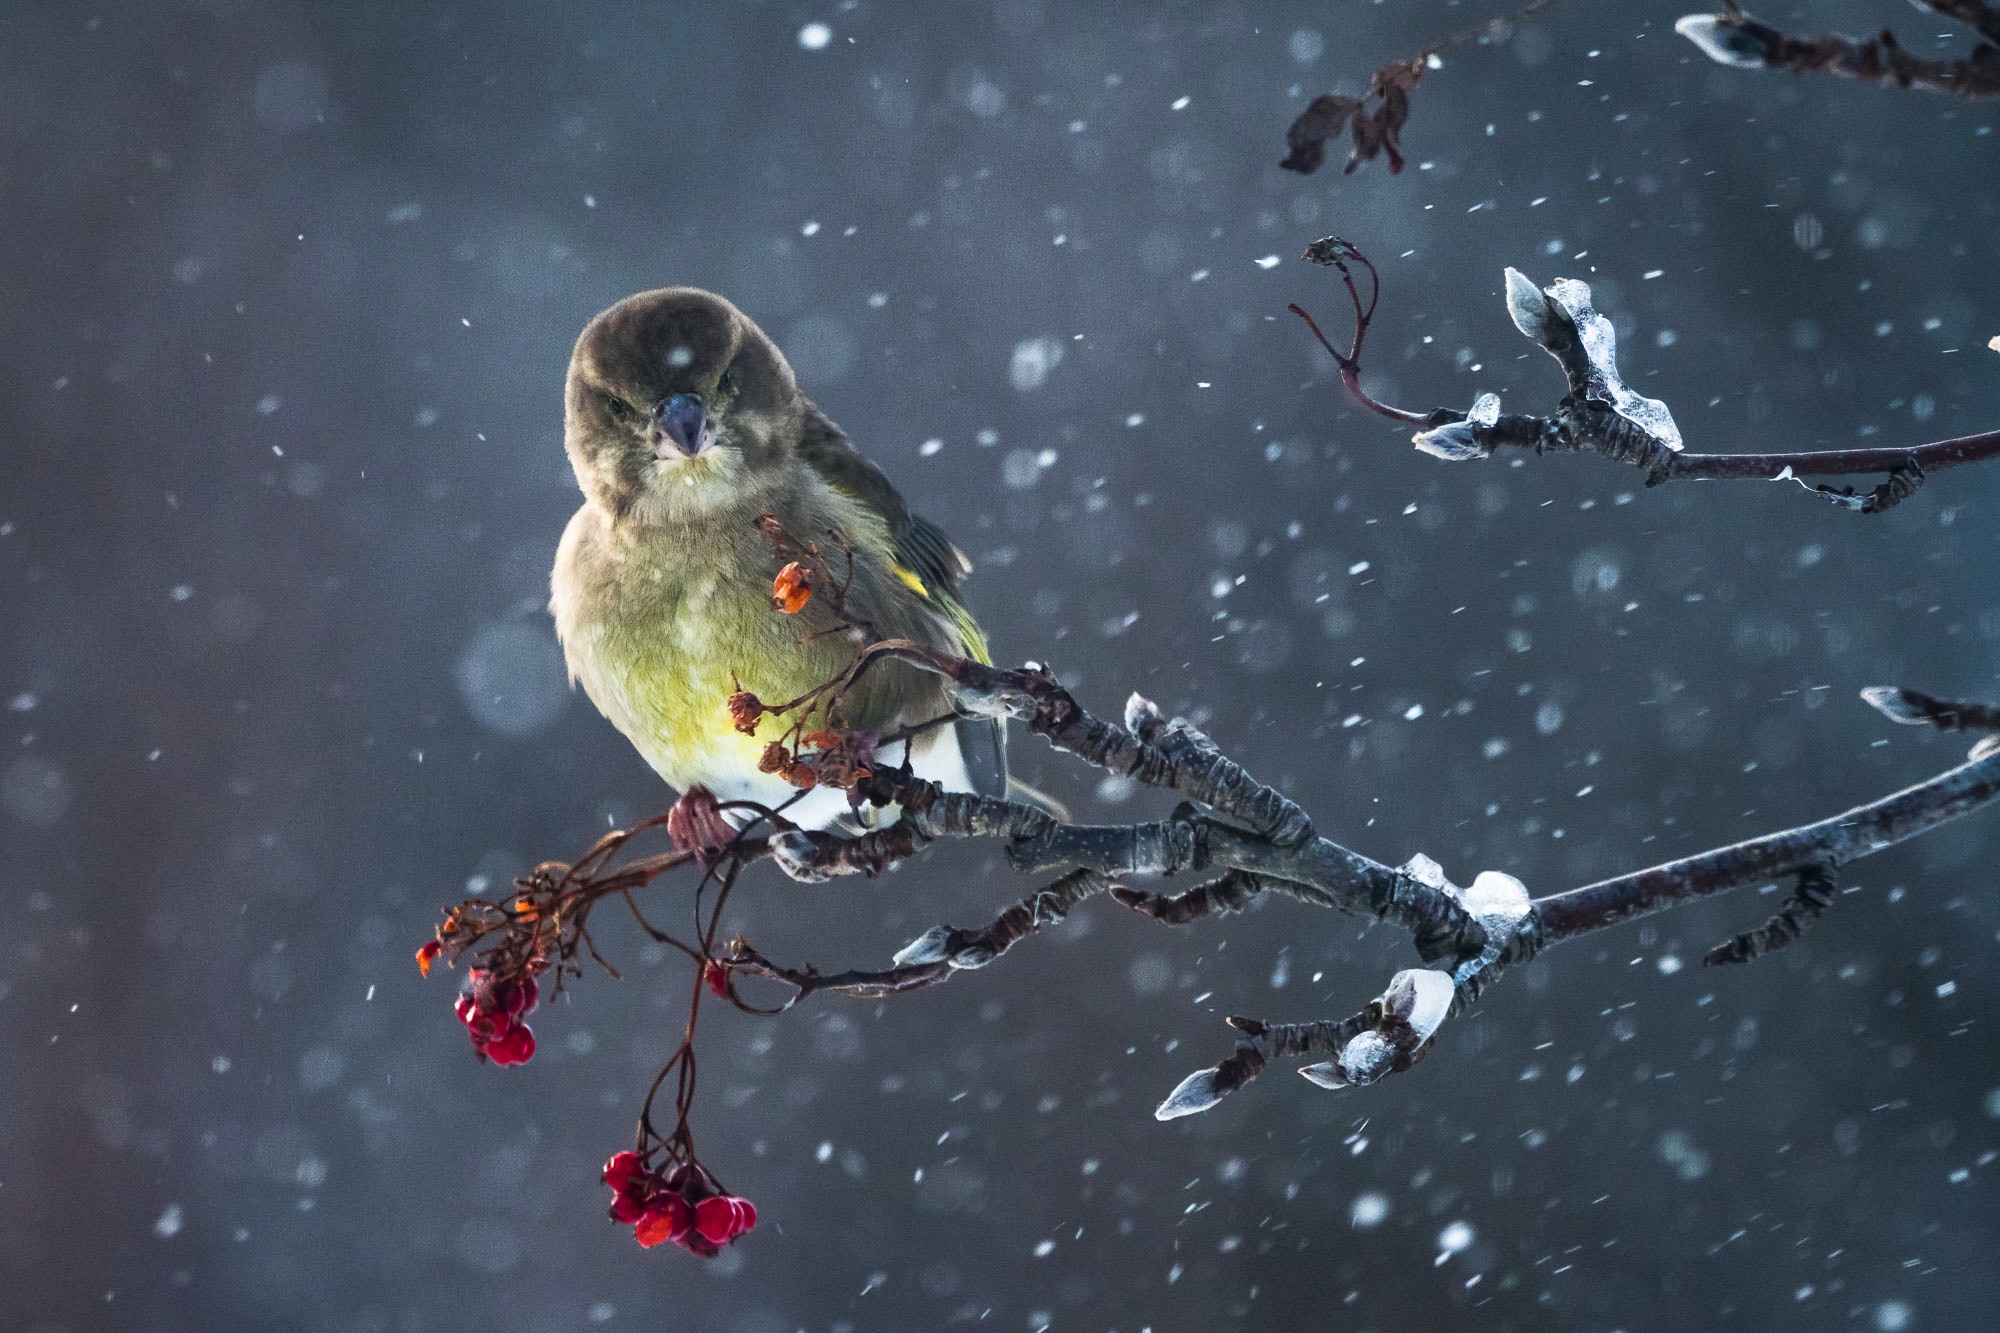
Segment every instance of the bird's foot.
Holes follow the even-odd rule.
[[[695,854],[705,866],[713,864],[736,836],[736,830],[721,814],[717,798],[707,787],[697,785],[691,787],[678,798],[667,814],[666,832],[676,848]]]

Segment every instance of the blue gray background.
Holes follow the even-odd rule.
[[[1302,105],[1496,6],[1425,3],[290,4],[210,1],[0,9],[0,913],[0,1326],[37,1330],[857,1329],[1664,1328],[1961,1329],[1991,1317],[2000,1140],[1992,814],[1867,862],[1808,943],[1749,970],[1702,972],[1701,951],[1772,909],[1747,894],[1559,950],[1507,983],[1418,1070],[1365,1093],[1326,1094],[1279,1069],[1205,1118],[1155,1124],[1158,1097],[1229,1047],[1223,1012],[1295,1018],[1351,1013],[1411,956],[1401,939],[1285,903],[1175,933],[1101,902],[992,969],[897,1003],[815,1002],[779,1021],[706,1011],[697,1135],[705,1158],[763,1210],[760,1229],[716,1262],[639,1249],[605,1219],[597,1173],[678,1031],[688,975],[608,917],[599,938],[626,978],[592,977],[535,1021],[543,1051],[523,1070],[479,1067],[450,1012],[451,982],[410,965],[440,907],[662,807],[669,795],[564,680],[543,604],[552,545],[577,500],[559,448],[559,384],[575,331],[617,296],[672,281],[723,291],[779,338],[811,392],[979,562],[968,592],[1003,658],[1048,660],[1107,713],[1135,688],[1199,719],[1361,851],[1516,873],[1538,894],[1840,809],[1951,764],[1963,743],[1889,727],[1854,697],[1870,682],[2000,696],[1999,471],[1952,471],[1885,518],[1842,515],[1787,484],[1642,485],[1596,458],[1441,465],[1348,405],[1287,301],[1342,325],[1338,285],[1295,257],[1322,233],[1356,240],[1385,272],[1370,382],[1409,403],[1549,408],[1561,381],[1505,319],[1501,268],[1586,278],[1617,325],[1628,380],[1670,404],[1696,450],[1896,444],[1995,427],[2000,385],[2000,117],[1990,105],[1717,68],[1670,33],[1678,5],[1572,2],[1495,45],[1457,48],[1416,93],[1405,172],[1282,174],[1283,129]],[[733,899],[732,923],[784,958],[873,965],[933,921],[976,922],[1024,890],[981,848],[955,848],[879,881],[807,889],[760,872]],[[1798,28],[1895,26],[1920,51],[1949,25],[1886,0],[1768,9]],[[1020,767],[1094,819],[1167,808],[1069,769],[1023,738]]]

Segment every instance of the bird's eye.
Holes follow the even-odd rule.
[[[628,421],[634,418],[636,414],[634,409],[621,398],[613,394],[607,393],[603,395],[605,403],[613,418],[622,421]]]
[[[732,397],[738,392],[737,380],[732,367],[724,371],[718,383],[718,391],[721,396]]]

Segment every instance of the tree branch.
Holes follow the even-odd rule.
[[[1732,0],[1725,12],[1688,14],[1677,21],[1674,28],[1715,62],[1736,68],[1789,70],[1795,73],[1821,73],[1904,88],[1940,92],[1968,99],[2000,96],[2000,9],[1979,0],[1921,0],[1918,6],[1967,25],[1985,38],[1963,59],[1928,59],[1912,55],[1887,28],[1865,41],[1834,35],[1801,39],[1746,15]]]
[[[1983,734],[1966,762],[1928,780],[1843,813],[1536,900],[1511,874],[1487,869],[1462,888],[1421,852],[1394,868],[1321,836],[1296,802],[1255,779],[1194,726],[1133,695],[1122,726],[1092,716],[1044,666],[1002,669],[901,640],[871,644],[825,692],[831,705],[870,667],[892,660],[940,675],[961,714],[1015,719],[1080,761],[1186,798],[1164,819],[1119,825],[1070,825],[1031,805],[954,791],[874,760],[872,748],[822,732],[820,753],[785,755],[796,783],[845,789],[858,810],[895,811],[886,826],[855,832],[799,829],[774,810],[690,791],[668,816],[602,839],[574,865],[543,864],[504,901],[470,900],[451,911],[418,962],[478,954],[471,1023],[481,1018],[478,995],[513,995],[541,974],[578,976],[580,952],[597,953],[585,927],[591,906],[615,893],[627,900],[644,930],[700,963],[685,1032],[641,1113],[634,1162],[661,1160],[664,1184],[700,1167],[688,1121],[695,1088],[694,1029],[705,989],[749,1013],[779,1014],[816,991],[875,998],[922,990],[993,961],[1102,893],[1163,924],[1177,927],[1238,911],[1264,893],[1378,919],[1410,934],[1420,965],[1397,972],[1376,999],[1348,1018],[1286,1023],[1231,1015],[1238,1041],[1228,1057],[1183,1079],[1154,1112],[1162,1120],[1207,1111],[1277,1059],[1319,1057],[1299,1072],[1330,1090],[1366,1086],[1423,1060],[1445,1021],[1477,1002],[1509,969],[1532,962],[1546,945],[1578,938],[1716,894],[1795,876],[1796,892],[1770,920],[1711,951],[1709,962],[1745,962],[1792,943],[1834,901],[1833,871],[2000,799],[2000,708],[1874,686],[1863,697],[1895,722]],[[743,868],[767,858],[799,883],[880,873],[944,838],[993,839],[1017,871],[1060,875],[978,928],[931,927],[896,952],[888,968],[833,971],[776,963],[744,939],[714,942],[723,907]],[[692,942],[662,932],[640,917],[631,893],[681,868],[699,871]],[[618,864],[634,833],[665,824],[678,850]],[[792,988],[781,1004],[759,1008],[737,992],[744,977],[768,978]],[[1172,896],[1131,887],[1123,880],[1207,872],[1203,883]],[[663,1131],[650,1118],[653,1099],[675,1073],[675,1126]],[[718,820],[726,809],[747,813],[741,829]]]
[[[817,883],[841,874],[877,874],[942,838],[994,838],[1017,871],[1066,868],[1064,876],[976,931],[935,926],[897,952],[891,969],[831,973],[779,966],[739,940],[722,959],[728,967],[792,984],[795,1000],[820,989],[865,996],[899,994],[939,983],[958,970],[979,967],[1102,891],[1163,924],[1180,925],[1239,910],[1265,891],[1386,921],[1411,933],[1422,967],[1399,972],[1377,1000],[1350,1018],[1293,1024],[1232,1016],[1240,1038],[1231,1057],[1184,1080],[1156,1112],[1167,1119],[1207,1110],[1279,1057],[1331,1056],[1301,1072],[1324,1087],[1364,1086],[1421,1060],[1445,1019],[1473,1004],[1508,968],[1527,963],[1546,945],[1581,937],[1719,893],[1796,875],[1799,891],[1778,916],[1715,951],[1715,961],[1746,961],[1790,943],[1832,902],[1832,871],[2000,799],[2000,707],[1952,702],[1894,687],[1872,687],[1863,697],[1894,721],[1987,733],[1968,761],[1933,778],[1830,818],[1735,843],[1603,882],[1532,900],[1518,879],[1489,869],[1461,889],[1421,853],[1395,869],[1316,834],[1294,803],[1251,777],[1197,730],[1134,695],[1123,728],[1093,717],[1041,666],[1004,670],[910,645],[884,644],[881,652],[945,676],[962,708],[1017,718],[1063,751],[1152,787],[1205,794],[1161,820],[1121,825],[1070,825],[1021,803],[943,790],[905,770],[874,770],[852,790],[867,804],[900,810],[894,824],[861,834],[789,829],[770,836],[767,853],[792,879]],[[1223,873],[1182,894],[1167,896],[1130,888],[1118,880],[1218,870]],[[1261,832],[1224,813],[1254,813]]]
[[[1411,438],[1420,450],[1450,462],[1484,459],[1503,448],[1531,449],[1536,453],[1596,453],[1643,470],[1649,487],[1677,480],[1763,479],[1792,481],[1837,506],[1863,513],[1882,513],[1911,496],[1931,473],[2000,456],[2000,429],[1905,447],[1739,454],[1684,453],[1679,431],[1666,404],[1637,394],[1624,384],[1616,363],[1615,338],[1608,320],[1593,308],[1588,284],[1565,278],[1542,290],[1515,269],[1505,270],[1508,309],[1516,327],[1560,364],[1568,389],[1552,415],[1502,414],[1498,395],[1482,393],[1468,412],[1443,407],[1417,412],[1380,401],[1362,388],[1360,354],[1379,299],[1379,277],[1372,263],[1351,243],[1330,236],[1308,246],[1304,258],[1338,270],[1353,307],[1354,333],[1348,352],[1340,352],[1301,306],[1290,306],[1334,359],[1345,389],[1362,407],[1394,420],[1423,427]],[[1851,487],[1807,486],[1799,476],[1843,476],[1883,473],[1884,481],[1858,495]],[[1357,268],[1369,284],[1364,298],[1355,277]]]

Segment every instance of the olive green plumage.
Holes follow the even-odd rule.
[[[565,391],[565,445],[585,498],[561,540],[552,577],[552,609],[572,677],[669,784],[777,805],[794,793],[756,765],[768,736],[746,737],[734,730],[725,701],[737,682],[770,704],[791,699],[834,677],[851,661],[858,637],[839,631],[834,599],[821,590],[797,616],[773,611],[770,587],[784,559],[755,520],[771,513],[799,543],[817,543],[837,576],[847,572],[835,531],[853,553],[853,576],[845,595],[847,619],[883,637],[904,637],[985,659],[984,641],[957,591],[969,564],[938,527],[911,513],[893,485],[798,388],[792,371],[770,339],[728,301],[695,288],[669,288],[628,297],[590,321],[575,346]],[[869,671],[841,705],[845,726],[882,733],[947,714],[950,704],[938,678],[898,663]],[[918,772],[950,787],[996,792],[1005,787],[1004,752],[996,723],[964,721],[925,734],[911,755]],[[786,812],[803,823],[824,823],[845,807],[841,794],[825,791]]]

